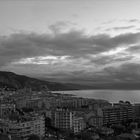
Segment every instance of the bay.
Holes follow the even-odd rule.
[[[121,100],[126,101],[130,101],[132,103],[140,103],[140,90],[73,90],[71,91],[59,91],[59,93],[70,94],[76,95],[78,97],[88,98],[99,99],[103,99],[108,101],[112,103],[113,103],[117,102]]]

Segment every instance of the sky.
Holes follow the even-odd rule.
[[[0,0],[0,71],[11,71],[18,74],[22,74],[51,81],[76,83],[85,84],[92,84],[95,82],[140,82],[140,0],[63,0]]]

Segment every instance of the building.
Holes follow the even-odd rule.
[[[42,106],[42,102],[43,104],[42,99],[38,98],[31,98],[33,99],[28,99],[26,103],[26,108],[41,108]]]
[[[21,138],[17,137],[13,137],[9,135],[5,134],[0,134],[0,140],[23,140]]]
[[[15,105],[13,104],[0,104],[0,118],[7,118],[9,115],[10,114],[15,111]]]
[[[134,117],[135,119],[140,118],[140,104],[134,104],[133,109],[134,107]]]
[[[110,128],[105,127],[101,127],[100,130],[99,134],[100,133],[102,135],[108,136],[113,134],[114,132],[114,130]]]
[[[68,97],[66,98],[58,99],[56,103],[56,106],[62,108],[66,108],[73,109],[74,107],[74,109],[78,108],[82,108],[80,107],[88,105],[89,99],[81,98]]]
[[[60,110],[56,110],[54,116],[55,114],[54,119],[54,125],[57,129],[58,128],[66,130],[72,130],[73,122],[74,112],[72,111],[67,110],[63,109],[58,109]]]
[[[83,130],[86,126],[84,119],[81,115],[80,117],[79,115],[76,111],[72,111],[67,109],[59,109],[55,111],[54,116],[54,126],[57,128],[61,128],[59,129],[71,131],[75,133],[77,133]]]
[[[103,115],[102,110],[98,108],[96,111],[91,111],[84,114],[85,120],[88,126],[101,127],[103,124]]]
[[[128,133],[124,133],[120,134],[118,137],[117,135],[117,140],[137,140],[135,136],[135,135]]]
[[[99,108],[102,108],[106,106],[111,106],[112,104],[107,101],[102,100],[104,101],[101,100],[101,101],[96,100],[98,101],[94,102],[93,102],[88,105],[89,110],[93,110],[91,111],[96,110]]]
[[[86,128],[86,124],[84,118],[79,116],[74,116],[73,121],[73,132],[76,133],[80,132]]]
[[[46,100],[46,97],[42,98],[38,97],[34,97],[26,98],[25,96],[25,98],[17,100],[16,102],[16,106],[18,109],[25,108],[41,109],[50,109],[51,103],[51,101],[47,98]]]
[[[132,119],[133,119],[133,106],[131,104],[123,103],[123,104],[118,103],[116,104],[111,105],[113,106],[109,106],[102,108],[103,116],[103,124],[106,125],[117,124],[123,122],[121,121],[126,121]]]
[[[45,134],[45,121],[43,116],[40,116],[36,114],[37,115],[25,116],[17,120],[3,120],[5,119],[0,120],[0,129],[1,133],[6,134],[10,134],[8,135],[19,137],[23,139],[27,139],[30,135],[35,134],[41,137],[43,137]]]
[[[16,108],[21,109],[21,108],[25,108],[26,106],[27,99],[25,98],[21,98],[23,99],[18,99],[16,102]]]

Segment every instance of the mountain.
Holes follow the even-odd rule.
[[[120,90],[140,90],[140,82],[138,81],[134,82],[93,82],[93,84],[87,85],[91,88],[89,89],[96,89],[94,90],[98,89],[96,90],[100,89],[104,89],[105,91],[105,89]]]
[[[31,88],[32,90],[36,90],[38,91],[42,89],[42,88],[46,88],[53,91],[56,91],[71,90],[84,89],[89,86],[85,86],[85,87],[80,85],[68,83],[61,83],[46,81],[33,78],[22,75],[18,75],[12,72],[0,71],[0,87],[8,87],[10,89],[14,89]]]
[[[93,82],[93,84],[88,84],[86,85],[82,84],[62,83],[56,82],[52,82],[44,80],[37,79],[29,77],[22,75],[18,75],[12,72],[0,71],[0,88],[2,87],[6,87],[10,89],[15,89],[32,88],[30,89],[38,91],[41,90],[43,88],[47,88],[48,90],[55,91],[73,90],[93,89],[112,89],[121,90],[119,89],[126,90],[139,90],[140,88],[140,82],[125,82],[121,83],[111,82],[103,82],[96,83],[98,82]]]

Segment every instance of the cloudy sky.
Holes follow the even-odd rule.
[[[63,0],[1,0],[0,3],[0,70],[9,71],[34,77],[55,81],[64,82],[87,83],[91,84],[94,82],[136,82],[140,81],[140,0]]]

